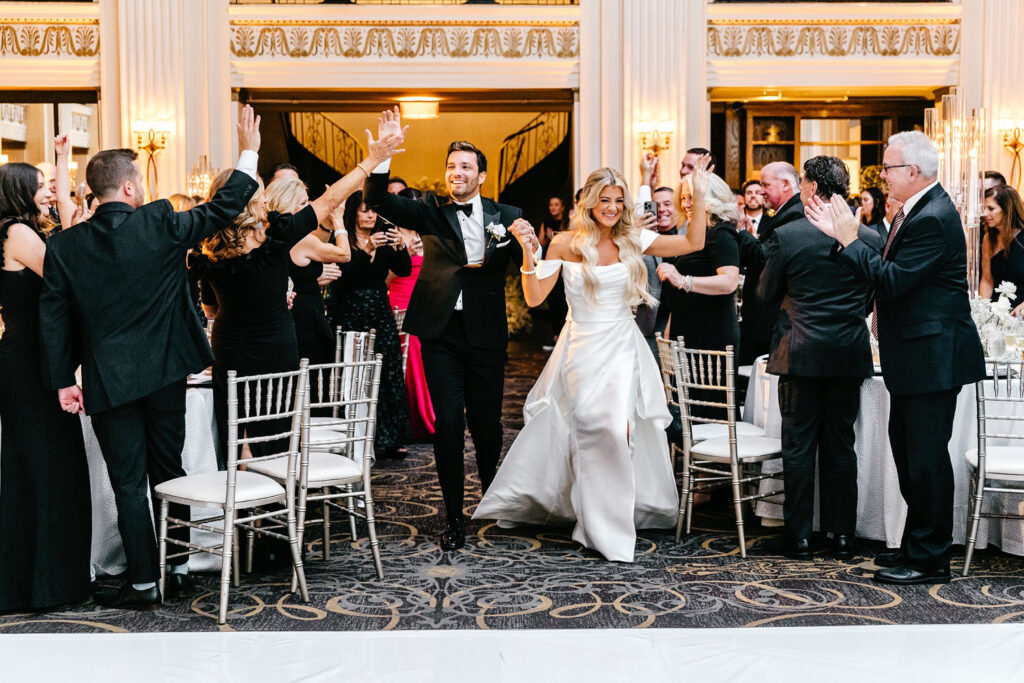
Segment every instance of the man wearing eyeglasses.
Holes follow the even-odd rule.
[[[909,508],[900,549],[877,555],[875,581],[897,584],[947,583],[950,579],[949,559],[952,542],[954,481],[951,458],[948,448],[960,387],[985,377],[984,359],[978,331],[971,317],[968,293],[966,246],[960,217],[946,191],[937,183],[938,157],[934,145],[921,131],[893,134],[885,151],[882,178],[889,184],[890,196],[904,204],[894,216],[884,251],[880,254],[858,239],[859,218],[852,216],[842,198],[832,197],[831,204],[818,200],[806,206],[807,219],[839,242],[833,256],[875,289],[875,316],[883,376],[890,395],[889,438],[902,495]]]

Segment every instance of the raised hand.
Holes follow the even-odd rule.
[[[517,218],[509,228],[509,232],[513,234],[520,243],[525,253],[533,254],[537,247],[539,242],[532,225],[523,218]]]
[[[68,156],[71,151],[71,146],[69,134],[63,133],[58,135],[54,139],[54,145],[56,156]]]
[[[368,157],[375,166],[391,158],[397,154],[402,153],[406,150],[401,147],[404,141],[408,126],[395,133],[390,133],[378,140],[374,140],[370,131],[366,129],[367,141]]]
[[[237,126],[239,145],[240,150],[258,151],[261,145],[260,126],[260,117],[256,115],[250,105],[245,105],[241,110],[239,114],[239,120]]]
[[[815,195],[808,202],[805,206],[805,216],[812,225],[831,238],[836,239],[836,234],[834,229],[832,211],[830,205],[825,203],[821,198]]]
[[[714,165],[709,154],[705,154],[700,156],[696,162],[693,173],[691,175],[692,190],[695,197],[699,196],[703,197],[706,192],[709,181],[709,175],[714,169]]]
[[[378,118],[378,138],[384,138],[388,136],[400,133],[404,135],[404,131],[401,124],[400,108],[396,105],[392,110],[384,110]]]
[[[837,194],[833,194],[830,201],[833,217],[833,227],[836,238],[844,247],[858,238],[858,232],[861,221],[861,208],[857,209],[855,213],[850,211],[850,207],[846,202],[845,198]]]
[[[650,153],[646,153],[641,161],[641,168],[642,180],[641,184],[650,186],[653,190],[655,186],[654,183],[654,178],[657,171],[657,167],[658,157]]]

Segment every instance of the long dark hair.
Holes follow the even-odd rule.
[[[38,190],[41,172],[35,167],[26,163],[15,162],[0,166],[0,217],[10,223],[16,222],[23,223],[36,230],[45,233],[52,229],[54,225],[35,203],[35,196]]]
[[[867,192],[872,198],[873,202],[873,208],[870,214],[862,213],[861,217],[862,221],[865,225],[874,225],[881,221],[885,214],[885,196],[878,187],[870,187],[863,190],[863,192]]]
[[[362,191],[356,190],[346,201],[343,216],[343,224],[346,230],[350,246],[354,249],[359,249],[356,232],[356,227],[358,220],[358,211],[364,204]],[[383,221],[378,214],[374,227],[371,232],[378,231],[383,225]]]
[[[992,235],[993,231],[989,230],[989,239],[993,247],[992,254],[1002,251],[1008,254],[1012,242],[1024,227],[1024,203],[1015,189],[1007,185],[1000,185],[988,189],[985,193],[985,199],[993,198],[999,206],[1003,213],[1003,221],[996,235]]]

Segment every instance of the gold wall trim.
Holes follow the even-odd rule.
[[[297,20],[233,19],[230,22],[232,26],[285,26],[326,27],[346,27],[350,26],[373,27],[434,26],[473,28],[485,25],[491,27],[578,27],[578,21],[558,21],[538,20],[534,21],[514,20],[489,20],[484,24],[478,21],[451,20]]]
[[[577,59],[579,54],[578,24],[574,22],[475,22],[414,21],[282,22],[253,22],[233,20],[231,24],[231,52],[235,58],[281,57],[297,59],[315,57],[351,59],[370,58],[409,59],[423,57],[456,59],[479,58],[504,59]]]
[[[20,19],[0,18],[0,57],[74,57],[85,58],[96,57],[99,53],[99,19],[58,18],[42,20],[38,19]]]
[[[739,26],[786,25],[795,26],[842,25],[865,26],[909,25],[940,25],[959,24],[961,19],[954,17],[946,18],[890,19],[885,18],[873,19],[840,18],[834,19],[731,19],[717,18],[708,20],[708,25]]]
[[[958,19],[950,20],[881,21],[877,22],[836,20],[804,21],[785,20],[769,21],[712,20],[708,24],[707,56],[731,58],[771,56],[776,57],[812,57],[816,56],[837,57],[948,57],[960,53],[960,25]]]

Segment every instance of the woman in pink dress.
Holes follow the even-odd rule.
[[[435,415],[424,374],[420,343],[417,337],[410,335],[406,373],[406,383],[409,400],[409,410],[414,438],[427,439],[433,435]],[[400,228],[409,246],[409,252],[412,262],[412,270],[409,276],[389,276],[389,297],[392,308],[406,309],[423,263],[423,252],[422,243],[417,233]],[[399,192],[399,196],[415,199],[421,199],[421,193],[413,188],[406,188]]]

